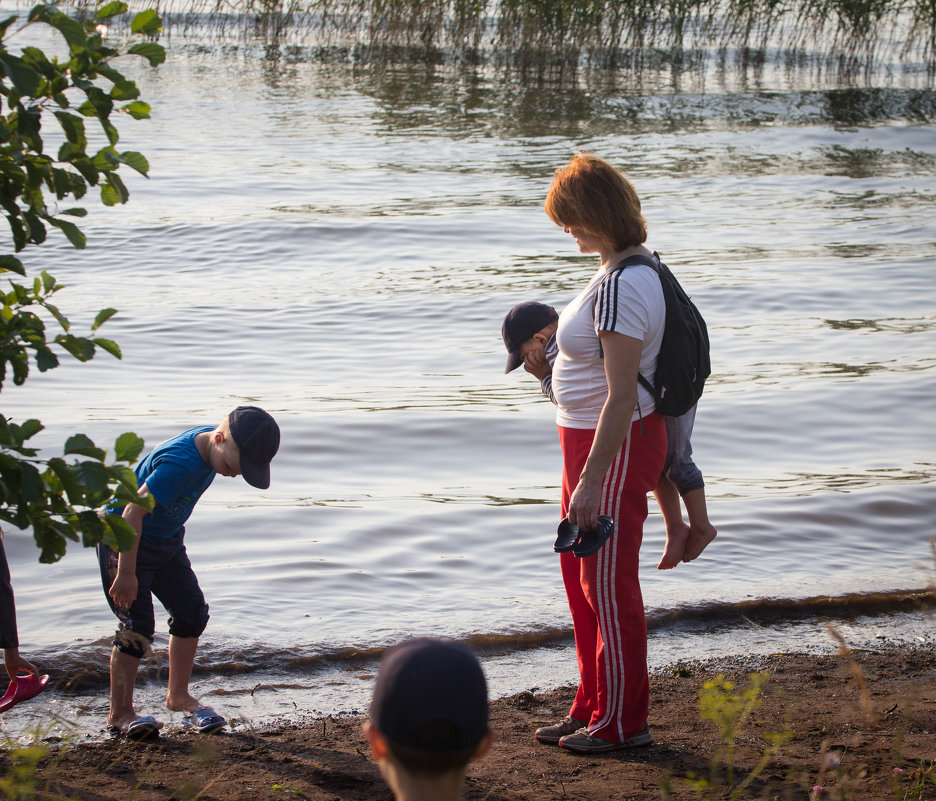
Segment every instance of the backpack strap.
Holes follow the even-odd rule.
[[[639,265],[648,266],[659,275],[659,266],[661,261],[658,253],[654,250],[652,258],[637,254],[626,257],[613,267],[609,269],[599,284],[593,299],[592,312],[593,317],[600,291],[604,284],[611,276],[630,266]],[[652,384],[643,374],[638,372],[638,381],[656,398],[655,390]],[[599,336],[599,349],[600,357],[603,358],[603,349]]]

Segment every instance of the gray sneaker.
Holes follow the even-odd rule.
[[[581,728],[587,725],[587,722],[566,716],[560,723],[542,727],[537,729],[534,736],[540,742],[553,745],[559,744],[560,739],[565,736],[572,734]]]
[[[584,727],[573,733],[562,737],[558,744],[561,748],[582,754],[596,754],[631,748],[648,746],[654,743],[647,722],[639,730],[618,744],[592,735]]]

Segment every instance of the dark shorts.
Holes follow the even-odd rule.
[[[118,650],[131,656],[142,657],[146,655],[153,640],[155,628],[154,596],[162,603],[169,615],[169,633],[174,636],[188,638],[200,636],[206,627],[209,617],[208,608],[185,549],[184,531],[169,540],[150,542],[141,538],[137,552],[136,575],[138,582],[138,595],[129,609],[118,607],[107,593],[117,573],[118,553],[103,544],[96,546],[103,587],[110,607],[121,622],[115,636],[114,645]]]

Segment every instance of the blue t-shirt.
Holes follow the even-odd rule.
[[[153,510],[143,518],[142,537],[150,541],[164,541],[179,533],[190,516],[196,503],[212,482],[216,473],[202,457],[195,444],[195,437],[200,433],[213,431],[215,426],[198,426],[160,444],[138,464],[135,470],[139,487],[146,483],[149,493],[157,500]]]

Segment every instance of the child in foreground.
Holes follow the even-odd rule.
[[[663,515],[666,531],[666,541],[658,569],[669,569],[697,558],[718,533],[708,518],[702,473],[691,458],[692,450],[690,440],[696,410],[695,405],[681,417],[666,416],[667,450],[663,472],[654,493]],[[557,354],[556,331],[558,327],[558,315],[553,308],[537,302],[526,302],[515,305],[506,315],[502,327],[502,337],[508,352],[506,374],[523,364],[525,370],[540,380],[543,393],[555,404],[551,383],[552,366]],[[680,496],[685,505],[689,520],[688,526],[681,515]]]
[[[209,620],[208,608],[184,547],[185,524],[201,495],[206,491],[217,473],[230,477],[242,475],[249,485],[265,490],[270,484],[270,463],[279,448],[280,432],[277,423],[266,411],[254,406],[239,406],[216,426],[197,426],[157,446],[136,468],[140,496],[152,496],[156,504],[151,511],[132,502],[119,511],[138,534],[132,549],[118,553],[101,543],[97,549],[102,580],[109,604],[120,621],[110,659],[110,710],[107,721],[109,730],[137,739],[157,737],[162,723],[150,716],[138,717],[132,700],[140,659],[149,652],[155,629],[154,594],[169,613],[169,664],[166,708],[184,713],[184,723],[203,733],[225,726],[225,719],[190,695],[189,686],[198,640]]]
[[[488,722],[488,703],[486,682],[479,660],[467,646],[453,641],[424,638],[407,641],[386,651],[380,663],[370,708],[370,721],[365,724],[364,733],[384,778],[394,793],[396,801],[458,801],[469,762],[482,758],[490,747],[493,737]]]

